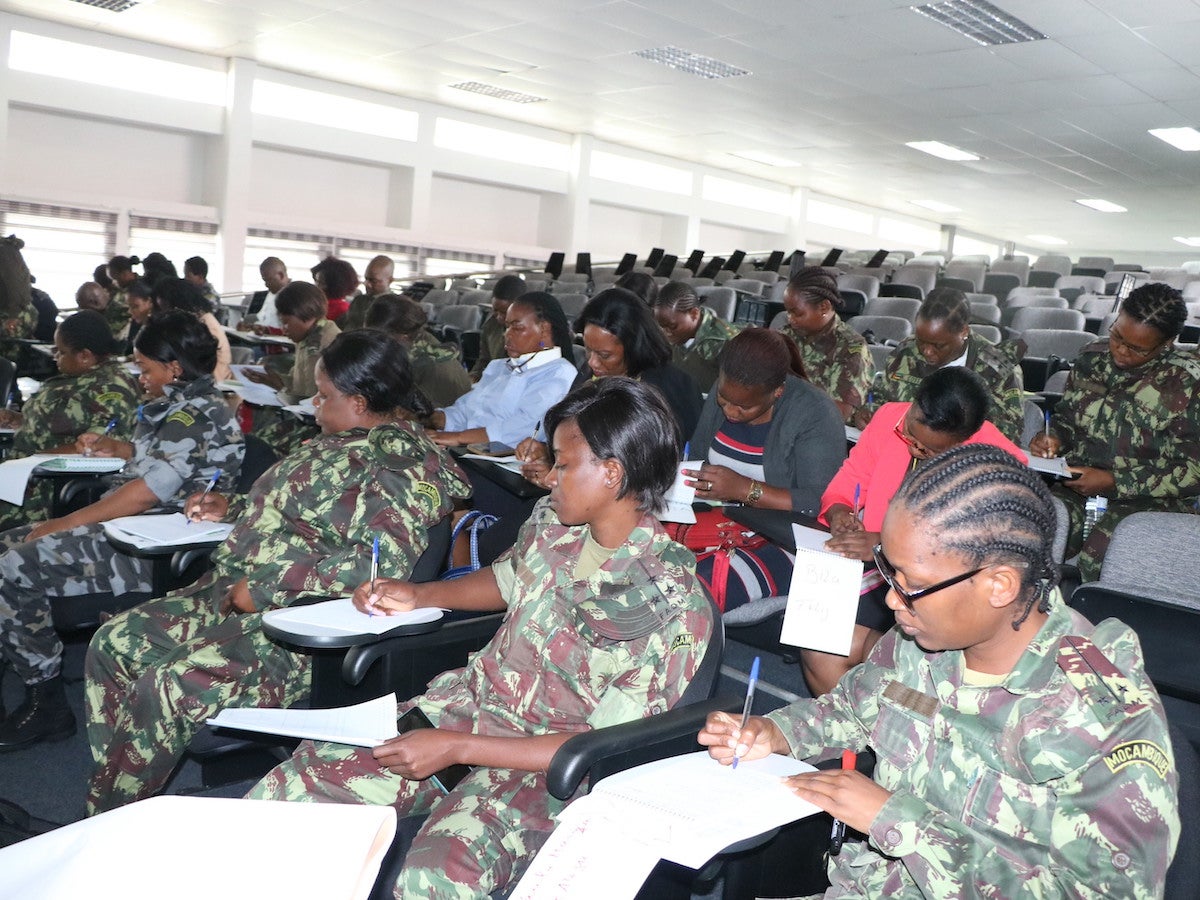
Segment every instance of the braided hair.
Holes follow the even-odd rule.
[[[922,522],[922,528],[935,532],[944,546],[964,556],[972,567],[996,562],[1022,568],[1021,592],[1024,608],[1011,625],[1018,631],[1035,606],[1045,614],[1060,573],[1052,552],[1057,516],[1049,493],[1040,476],[1002,449],[989,445],[960,445],[942,453],[907,476],[892,500]]]
[[[1188,317],[1188,309],[1181,292],[1167,284],[1160,282],[1149,282],[1133,290],[1121,305],[1121,312],[1140,323],[1153,327],[1163,335],[1164,339],[1171,340],[1179,336]]]
[[[947,330],[956,333],[961,333],[969,327],[971,312],[965,293],[957,289],[944,287],[932,290],[922,303],[917,313],[917,317],[928,322],[944,322]]]
[[[843,302],[838,289],[836,277],[826,269],[819,266],[806,266],[797,272],[789,281],[787,291],[793,293],[798,300],[814,307],[825,301],[829,302],[833,309],[842,310]]]

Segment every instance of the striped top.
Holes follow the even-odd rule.
[[[765,481],[763,461],[764,449],[771,426],[771,421],[756,425],[730,422],[726,420],[714,436],[709,448],[708,458],[709,464],[725,466],[737,473],[755,480]]]

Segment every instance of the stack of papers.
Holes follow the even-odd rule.
[[[1076,476],[1069,471],[1066,459],[1062,457],[1044,458],[1028,454],[1028,467],[1036,472],[1066,479],[1070,479]]]
[[[235,378],[217,383],[220,389],[234,392],[247,402],[260,406],[279,407],[283,405],[274,388],[253,382],[247,375],[247,371],[264,375],[266,371],[263,366],[241,365],[231,365]]]
[[[307,605],[295,606],[268,611],[264,615],[264,621],[269,622],[275,627],[294,635],[316,638],[363,634],[383,634],[398,627],[436,621],[443,617],[443,610],[436,608],[418,608],[406,613],[370,615],[361,612],[354,607],[352,599],[345,597]]]
[[[460,458],[479,460],[491,463],[518,474],[522,474],[523,463],[514,455],[499,456],[471,453],[463,453]]]
[[[374,747],[397,735],[397,698],[392,693],[373,700],[351,706],[325,709],[281,708],[226,708],[206,721],[209,725],[306,739],[327,741],[362,747]]]
[[[664,505],[658,512],[659,521],[693,524],[697,521],[693,508],[695,500],[695,486],[689,486],[686,482],[693,479],[683,475],[683,470],[696,471],[704,464],[702,460],[684,460],[679,465],[675,480],[664,496]]]
[[[0,499],[19,506],[23,505],[26,486],[35,468],[41,468],[50,471],[101,474],[119,471],[126,464],[123,459],[111,457],[86,457],[79,455],[61,455],[35,454],[28,457],[0,462]]]
[[[107,535],[131,544],[140,549],[206,544],[222,541],[228,536],[233,527],[231,523],[191,521],[183,513],[121,517],[102,524]]]

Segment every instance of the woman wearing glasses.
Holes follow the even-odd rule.
[[[895,621],[884,602],[887,587],[874,567],[872,549],[878,543],[885,512],[906,474],[937,454],[960,444],[990,444],[1004,449],[1024,463],[1028,457],[987,419],[990,395],[982,379],[971,370],[955,366],[937,370],[919,383],[913,403],[887,403],[878,411],[821,497],[821,520],[830,526],[832,534],[827,549],[867,563],[862,585],[856,627],[849,658],[805,649],[800,656],[806,680],[815,696],[829,691],[851,667],[863,661],[873,646]]]
[[[1030,444],[1031,454],[1047,457],[1064,456],[1076,477],[1054,488],[1071,515],[1067,556],[1080,552],[1079,568],[1084,580],[1098,579],[1102,559],[1118,522],[1129,514],[1146,510],[1192,512],[1200,487],[1200,404],[1194,401],[1200,382],[1200,357],[1174,348],[1189,312],[1180,292],[1162,283],[1148,283],[1134,290],[1124,302],[1106,340],[1082,348],[1047,432],[1038,434]],[[1087,497],[1108,497],[1108,508],[1086,536],[1083,530]]]
[[[1000,448],[964,445],[941,454],[906,478],[887,510],[877,553],[897,625],[872,651],[869,664],[855,668],[826,697],[798,702],[747,723],[722,711],[711,714],[698,740],[722,763],[780,753],[812,761],[835,759],[843,749],[872,751],[877,760],[870,778],[852,769],[810,772],[787,779],[792,790],[867,838],[847,843],[829,862],[826,898],[861,897],[1069,896],[1159,898],[1179,834],[1177,779],[1162,705],[1144,670],[1136,635],[1114,618],[1094,626],[1062,603],[1052,551],[1056,514],[1041,478]]]

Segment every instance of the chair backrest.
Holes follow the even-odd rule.
[[[1103,316],[1112,310],[1115,298],[1110,295],[1103,295],[1092,293],[1082,293],[1071,302],[1071,308],[1079,310],[1087,316]]]
[[[459,293],[456,291],[434,289],[429,291],[423,296],[422,300],[432,304],[436,307],[441,307],[458,304]]]
[[[1049,329],[1035,329],[1024,330],[1021,336],[1026,345],[1026,357],[1046,357],[1055,356],[1066,361],[1073,361],[1084,346],[1097,340],[1097,335],[1083,330]]]
[[[999,306],[999,301],[997,295],[991,293],[981,292],[964,292],[968,303],[988,304],[994,306]]]
[[[788,314],[786,310],[782,310],[775,315],[769,324],[769,328],[772,330],[782,330],[788,323]]]
[[[1000,329],[994,325],[989,325],[973,323],[969,325],[971,331],[993,344],[998,344],[1003,339],[1003,335]]]
[[[258,478],[278,460],[278,456],[269,444],[255,435],[249,434],[244,436],[244,455],[235,488],[238,493],[244,494],[248,492]]]
[[[936,266],[914,264],[910,262],[896,271],[892,277],[891,283],[899,285],[909,285],[917,287],[925,294],[932,290],[936,283],[938,271]]]
[[[1038,258],[1031,267],[1031,271],[1053,272],[1059,275],[1065,275],[1070,274],[1072,264],[1069,257],[1058,255],[1043,255]]]
[[[477,305],[486,306],[490,308],[492,295],[490,291],[476,289],[473,289],[462,292],[458,302],[462,305]]]
[[[853,274],[843,274],[838,277],[838,290],[850,290],[861,291],[868,300],[877,297],[879,293],[880,283],[879,278],[873,275]]]
[[[969,303],[971,311],[971,318],[982,323],[997,324],[1001,321],[1001,312],[998,306],[992,303],[979,303],[973,301]]]
[[[988,272],[983,281],[983,291],[995,294],[999,298],[1005,298],[1011,290],[1021,286],[1024,282],[1016,273],[996,272]]]
[[[888,362],[895,351],[895,347],[887,344],[869,344],[868,348],[872,357],[873,371],[878,373],[886,370]]]
[[[482,319],[482,312],[479,306],[473,305],[455,305],[439,309],[439,323],[443,325],[448,326],[464,331],[479,329]]]
[[[912,298],[892,297],[878,297],[868,301],[864,309],[864,315],[881,316],[892,316],[906,319],[910,322],[915,322],[916,315],[921,306],[921,302]]]
[[[562,293],[555,296],[569,321],[573,321],[582,311],[588,300],[587,294],[581,293]]]
[[[446,569],[452,532],[452,517],[448,514],[427,530],[428,545],[416,561],[409,575],[409,580],[416,583],[436,581]]]
[[[970,290],[977,291],[981,290],[988,267],[986,263],[968,259],[954,258],[945,265],[944,274],[946,278],[962,279],[971,282],[973,286]]]
[[[1014,256],[1010,258],[1002,257],[996,258],[991,264],[988,274],[1012,274],[1018,276],[1019,284],[1024,285],[1031,267],[1029,256]]]
[[[740,292],[750,294],[756,297],[762,296],[765,286],[764,282],[748,278],[736,278],[724,282],[724,287],[730,288]]]
[[[1010,323],[1013,329],[1023,332],[1030,329],[1057,329],[1083,331],[1086,324],[1086,316],[1078,310],[1027,306],[1016,309]]]
[[[839,295],[843,305],[837,312],[841,318],[846,319],[863,313],[869,299],[861,290],[839,288]]]
[[[1101,269],[1105,272],[1112,270],[1115,261],[1112,257],[1089,256],[1081,256],[1078,260],[1073,268]]]
[[[881,343],[889,342],[898,343],[913,334],[913,324],[907,319],[894,316],[876,315],[860,315],[846,321],[858,334],[865,335],[870,332],[874,343]]]
[[[699,287],[694,289],[703,306],[712,310],[721,319],[728,322],[733,322],[737,306],[737,296],[734,288],[723,286]]]
[[[1200,568],[1195,564],[1196,548],[1200,546],[1200,517],[1187,513],[1147,511],[1130,514],[1118,524],[1113,534],[1101,568],[1100,582],[1115,589],[1152,596],[1165,602],[1174,602],[1200,611]],[[1200,666],[1196,668],[1200,678]]]
[[[1006,326],[1011,324],[1017,313],[1025,308],[1060,309],[1064,310],[1068,309],[1068,301],[1062,297],[1041,296],[1043,297],[1022,297],[1015,300],[1010,299],[1008,303],[1001,309],[1001,324]]]
[[[1048,286],[1026,286],[1013,289],[1006,298],[1006,304],[1013,305],[1015,301],[1023,297],[1043,297],[1048,296],[1055,297],[1059,296],[1058,289],[1052,285]]]
[[[880,297],[891,297],[913,299],[920,301],[924,299],[925,292],[920,286],[904,283],[889,283],[880,285]]]
[[[1062,296],[1067,296],[1066,290],[1076,290],[1077,294],[1085,291],[1097,293],[1103,292],[1105,288],[1105,282],[1103,277],[1084,275],[1064,275],[1059,278],[1055,285]]]
[[[952,289],[960,291],[964,293],[970,292],[974,292],[982,286],[977,284],[972,280],[964,278],[950,277],[943,276],[938,278],[935,286],[940,289]]]

